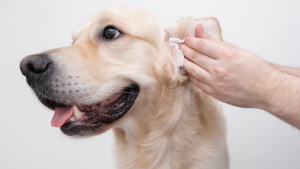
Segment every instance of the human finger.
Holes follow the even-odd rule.
[[[207,84],[191,76],[189,76],[190,81],[196,86],[200,89],[207,94],[209,94],[213,92],[212,86],[211,88],[208,84]]]
[[[204,82],[208,82],[209,77],[211,77],[211,74],[207,71],[201,67],[197,65],[189,60],[185,58],[184,59],[183,68],[188,72],[189,76],[193,76],[195,78]]]
[[[201,38],[216,42],[221,44],[223,42],[211,36],[207,33],[205,32],[202,24],[200,23],[199,23],[196,28],[195,32],[195,36],[198,38]]]
[[[203,68],[207,71],[210,71],[210,67],[211,63],[216,59],[214,59],[199,52],[193,49],[188,47],[185,45],[179,45],[180,49],[185,57],[189,59],[191,61],[195,63]]]
[[[191,48],[195,49],[197,51],[215,59],[218,59],[220,56],[219,47],[220,49],[221,44],[216,43],[216,42],[205,39],[197,38],[193,37],[189,37],[186,41],[186,45]]]

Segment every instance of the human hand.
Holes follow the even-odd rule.
[[[267,62],[252,52],[240,48],[234,45],[214,38],[204,32],[202,24],[199,24],[196,29],[196,37],[188,38],[186,42],[187,45],[180,45],[181,50],[185,56],[183,68],[187,71],[191,82],[195,84],[199,88],[206,93],[219,100],[240,107],[252,107],[265,109],[268,103],[266,102],[269,92],[274,92],[278,83],[277,79],[281,73]]]

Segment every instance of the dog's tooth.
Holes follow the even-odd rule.
[[[94,106],[91,107],[91,109],[96,109],[98,107],[94,105]]]
[[[74,117],[70,117],[69,119],[70,121],[74,121],[76,119]]]
[[[85,114],[79,110],[75,105],[74,107],[74,116],[78,119],[80,118]]]

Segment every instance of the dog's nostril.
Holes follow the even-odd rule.
[[[31,74],[32,75],[43,73],[47,70],[52,63],[47,54],[39,54],[37,55],[33,55],[25,57],[21,62],[20,66],[22,74],[26,76]]]
[[[27,67],[28,71],[36,74],[45,72],[48,68],[51,63],[47,60],[49,59],[41,58],[36,58],[33,60],[32,58],[31,62],[28,63]]]
[[[30,64],[28,66],[28,70],[31,72],[35,72],[34,66]]]

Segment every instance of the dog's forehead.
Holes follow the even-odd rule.
[[[150,13],[146,11],[136,7],[124,6],[113,6],[108,8],[91,18],[78,28],[73,34],[73,40],[76,41],[81,35],[86,34],[91,32],[95,32],[96,29],[100,27],[103,29],[106,26],[115,26],[121,30],[124,33],[140,39],[154,43],[164,39],[164,26],[159,22],[155,16]]]
[[[148,25],[152,23],[157,22],[157,19],[150,13],[142,9],[136,7],[126,6],[112,6],[99,13],[94,18],[96,22],[116,22],[122,24],[124,24],[124,26],[132,27],[136,27],[144,25]]]

